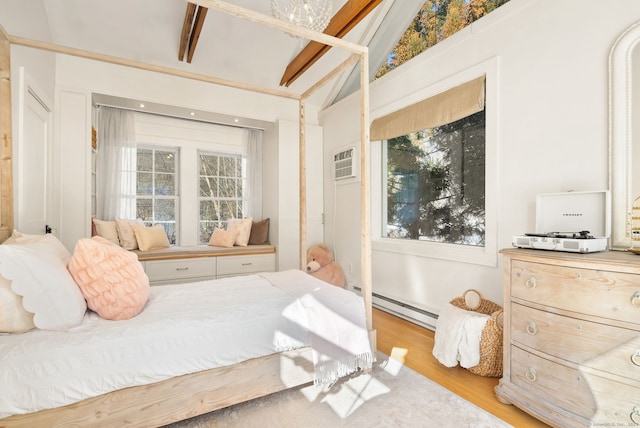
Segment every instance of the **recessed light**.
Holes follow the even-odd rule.
[[[197,114],[194,112],[190,112],[191,117],[192,116],[195,116]]]
[[[146,106],[142,103],[140,103],[139,106],[140,108],[144,108]]]
[[[238,117],[237,119],[236,117],[234,120],[235,123],[238,123],[239,121]]]

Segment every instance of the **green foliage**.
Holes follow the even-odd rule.
[[[422,52],[496,9],[510,0],[427,0],[422,7],[407,30],[400,39],[397,45],[389,56],[388,61],[377,71],[375,79],[394,69]]]

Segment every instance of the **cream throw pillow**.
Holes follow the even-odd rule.
[[[164,228],[160,223],[151,227],[145,227],[135,226],[134,230],[139,249],[142,251],[147,251],[153,249],[166,248],[170,247],[170,244]]]
[[[243,219],[230,219],[228,222],[228,226],[227,230],[233,233],[237,233],[235,245],[240,246],[247,246],[250,238],[252,224],[253,222],[251,217]]]
[[[28,331],[34,328],[33,318],[34,314],[25,310],[22,303],[22,297],[11,290],[11,282],[0,275],[0,333],[20,333]]]
[[[233,247],[237,236],[237,232],[222,230],[224,229],[215,228],[210,238],[208,245],[212,246],[227,247]]]
[[[133,250],[138,249],[138,243],[135,234],[134,227],[139,226],[143,227],[145,226],[142,220],[128,220],[117,218],[115,220],[119,239],[119,243],[124,249],[129,250]]]
[[[120,245],[116,223],[116,221],[108,221],[96,219],[93,219],[93,222],[96,228],[97,235],[102,237],[116,245]]]

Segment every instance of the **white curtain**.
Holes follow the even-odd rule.
[[[263,131],[258,129],[243,129],[243,137],[247,144],[247,196],[249,203],[247,217],[252,216],[256,221],[262,219],[262,143]]]
[[[100,106],[97,112],[97,129],[96,172],[96,214],[98,218],[105,220],[112,220],[117,217],[129,219],[135,219],[136,171],[136,149],[134,112],[110,107]]]

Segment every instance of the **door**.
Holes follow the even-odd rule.
[[[45,95],[39,89],[22,67],[20,73],[20,79],[19,138],[17,150],[16,195],[16,229],[26,234],[45,234],[45,227],[50,224],[50,205],[49,198],[50,190],[49,186],[51,135],[51,121],[52,115],[50,105]]]

